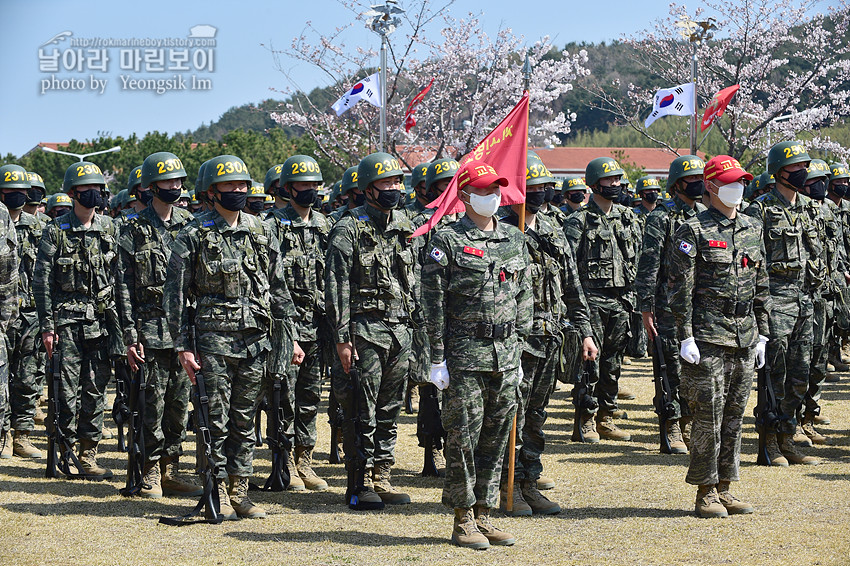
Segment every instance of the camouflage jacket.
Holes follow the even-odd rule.
[[[482,371],[507,371],[518,367],[525,338],[530,335],[533,319],[533,295],[528,273],[530,262],[524,236],[519,230],[503,222],[496,221],[496,228],[491,232],[482,232],[465,214],[457,221],[437,231],[432,238],[428,258],[422,270],[423,303],[433,362],[448,359],[451,369]]]
[[[325,257],[331,225],[325,216],[313,209],[310,213],[307,222],[303,221],[297,211],[290,205],[282,209],[277,209],[265,222],[274,234],[280,246],[279,252],[283,259],[285,276],[295,308],[294,325],[294,335],[296,340],[317,341],[319,325],[324,316],[324,279]]]
[[[132,208],[128,208],[121,211],[119,215],[112,219],[117,235],[126,223],[131,220],[135,219],[139,214]]]
[[[584,291],[589,295],[599,292],[614,291],[627,292],[634,281],[636,269],[635,263],[637,251],[636,234],[639,229],[634,213],[627,207],[614,203],[609,213],[605,214],[592,197],[587,206],[576,211],[568,217],[564,225],[565,235],[572,247]]]
[[[54,314],[57,327],[78,323],[82,325],[85,339],[93,339],[109,336],[109,348],[111,355],[120,355],[122,351],[120,327],[114,297],[114,271],[117,258],[115,229],[111,219],[107,216],[95,214],[89,228],[84,227],[73,210],[55,219],[43,231],[34,268],[33,291],[42,332],[54,331]]]
[[[677,338],[682,341],[692,336],[697,340],[726,347],[747,348],[755,346],[758,341],[758,333],[769,337],[768,316],[772,303],[765,266],[762,228],[758,221],[739,213],[731,220],[713,207],[691,218],[677,229],[665,256],[670,265],[667,285],[669,306],[676,321]]]
[[[822,256],[822,243],[820,239],[819,208],[817,203],[805,195],[797,194],[793,205],[775,188],[759,197],[746,208],[745,213],[760,221],[764,229],[765,259],[767,272],[770,279],[770,291],[772,296],[796,303],[801,297],[810,295],[813,287],[819,287],[817,279],[823,280],[825,268]]]
[[[638,223],[640,227],[641,234],[642,234],[647,220],[648,215],[652,212],[647,209],[642,202],[640,204],[632,208],[632,210],[635,214]],[[659,206],[663,203],[658,203]],[[658,206],[654,207],[658,209]]]
[[[848,270],[848,265],[844,241],[844,230],[839,208],[834,202],[827,198],[820,202],[820,212],[824,233],[822,237],[825,255],[824,259],[828,277],[822,290],[824,295],[832,296],[847,285],[843,274]]]
[[[240,212],[236,226],[232,226],[214,209],[201,221],[196,220],[185,227],[176,237],[169,260],[163,292],[163,303],[175,351],[196,351],[190,340],[190,314],[188,305],[195,304],[194,321],[198,351],[238,358],[254,357],[264,350],[285,348],[291,345],[279,331],[289,325],[294,312],[292,301],[286,282],[282,256],[278,252],[280,247],[272,231],[256,217]]]
[[[20,287],[19,280],[18,240],[16,230],[6,206],[0,203],[0,332],[6,335],[10,326],[14,323],[18,315],[21,300],[19,296]],[[6,341],[0,338],[0,366],[7,364]]]
[[[537,216],[546,216],[550,224],[558,227],[562,227],[567,218],[568,214],[553,204],[549,203],[548,207],[544,210],[543,208]]]
[[[157,349],[168,349],[173,347],[163,303],[163,293],[169,257],[178,233],[187,225],[195,221],[189,212],[174,206],[169,221],[163,221],[152,207],[147,207],[136,215],[126,217],[118,238],[118,257],[115,274],[117,306],[123,332],[123,340],[125,347],[140,341],[147,347]]]
[[[421,315],[414,300],[414,251],[408,239],[415,229],[404,210],[392,210],[388,215],[368,204],[351,210],[337,222],[330,233],[325,272],[325,306],[328,320],[336,343],[350,342],[352,323],[356,334],[388,350],[392,345],[393,335],[399,323],[406,328],[414,319],[419,323]]]
[[[32,289],[35,261],[37,256],[39,244],[44,227],[44,223],[36,216],[22,211],[19,220],[14,224],[17,233],[19,268],[19,282],[20,308],[22,312],[35,312],[35,300]]]
[[[637,298],[637,309],[643,312],[668,313],[666,287],[667,277],[667,263],[663,261],[671,244],[675,232],[685,221],[706,210],[705,206],[697,201],[692,209],[677,195],[670,199],[664,201],[645,217],[641,247],[641,255],[638,263],[635,287]]]

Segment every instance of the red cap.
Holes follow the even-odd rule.
[[[704,178],[706,181],[711,180],[719,185],[723,185],[739,181],[742,177],[748,181],[753,180],[753,175],[745,171],[736,159],[727,155],[718,155],[709,160],[705,165],[704,170]]]
[[[504,177],[500,177],[492,166],[482,161],[473,160],[463,165],[457,174],[458,178],[458,189],[459,191],[470,185],[479,188],[485,188],[494,183],[498,183],[502,187],[506,187],[509,183],[508,179]]]

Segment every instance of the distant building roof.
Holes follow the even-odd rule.
[[[536,152],[553,175],[558,177],[575,174],[584,174],[588,163],[596,157],[608,157],[617,158],[622,151],[622,161],[641,167],[650,175],[666,178],[670,163],[678,156],[668,150],[659,148],[600,147],[558,147],[554,148],[531,148]],[[705,160],[705,153],[698,151],[697,155]]]

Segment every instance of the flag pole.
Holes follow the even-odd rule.
[[[697,134],[696,130],[697,124],[697,75],[698,71],[697,64],[697,46],[698,42],[692,40],[693,53],[692,60],[693,106],[693,111],[690,117],[690,138],[691,154],[696,156],[697,146]]]
[[[509,513],[513,511],[513,497],[515,469],[515,460],[517,429],[517,413],[515,410],[509,436],[508,449],[508,469],[506,509]],[[522,70],[523,78],[524,94],[528,94],[532,69],[527,52],[525,60]],[[525,203],[519,211],[518,216],[519,218],[518,225],[521,232],[525,233]],[[520,365],[522,357],[520,354]]]

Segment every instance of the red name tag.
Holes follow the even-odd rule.
[[[709,242],[709,247],[722,248],[727,248],[727,242],[723,241],[719,241],[711,240]]]
[[[463,247],[463,252],[469,254],[479,257],[483,257],[485,251],[468,246]]]

